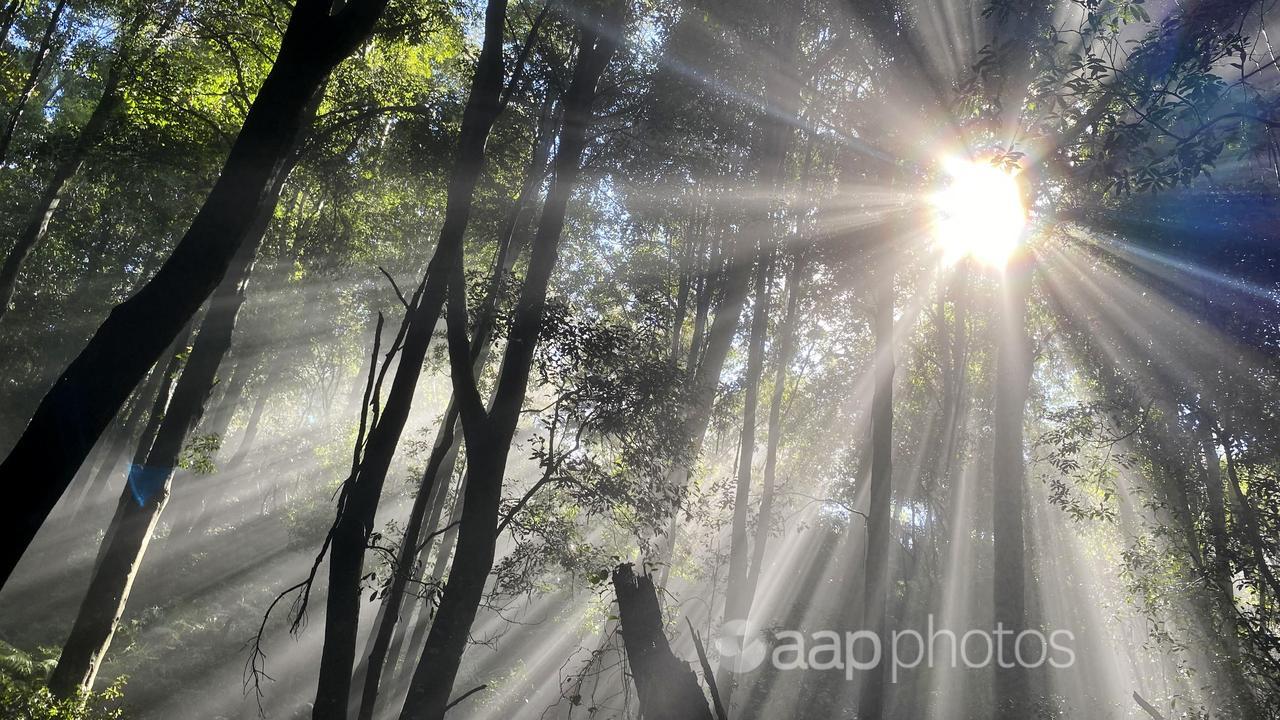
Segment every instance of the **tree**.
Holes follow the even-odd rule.
[[[460,255],[451,269],[447,318],[451,377],[460,410],[467,460],[466,490],[454,564],[410,686],[401,715],[406,720],[436,719],[443,716],[488,574],[493,566],[502,483],[506,461],[528,384],[531,365],[545,311],[548,288],[556,262],[568,202],[580,176],[597,84],[617,46],[623,11],[619,3],[607,4],[600,16],[586,18],[579,33],[578,54],[572,81],[564,96],[562,129],[553,166],[553,178],[531,248],[528,270],[515,307],[500,372],[489,409],[485,410],[476,385],[466,333],[465,288]]]
[[[145,62],[145,52],[138,52],[149,45],[153,47],[164,40],[175,20],[179,7],[174,4],[158,21],[158,25],[146,40],[139,37],[150,18],[147,9],[139,10],[121,29],[112,61],[104,79],[102,93],[70,149],[59,161],[35,205],[29,212],[27,223],[0,267],[0,320],[8,310],[22,266],[27,256],[45,237],[50,222],[61,201],[66,186],[73,180],[90,153],[101,138],[121,104],[121,82],[124,77]]]
[[[355,652],[363,560],[387,470],[408,417],[421,368],[444,301],[447,271],[461,258],[463,236],[470,217],[474,191],[484,164],[486,140],[502,108],[504,38],[507,7],[505,0],[490,0],[485,12],[485,38],[472,82],[458,139],[454,165],[449,182],[445,214],[436,248],[424,277],[408,306],[401,332],[403,345],[385,409],[374,424],[363,447],[356,448],[361,461],[344,487],[332,532],[324,650],[321,660],[320,677],[313,718],[346,717]]]
[[[157,274],[131,298],[117,307],[46,395],[23,434],[0,467],[0,479],[15,492],[5,516],[4,551],[0,558],[0,583],[6,581],[45,518],[69,484],[94,443],[143,375],[221,280],[267,196],[308,116],[307,109],[333,67],[366,40],[383,8],[386,0],[368,0],[347,4],[335,15],[322,0],[300,2],[291,16],[275,64],[253,104],[214,187],[184,237]],[[25,480],[38,475],[46,479],[36,485]]]

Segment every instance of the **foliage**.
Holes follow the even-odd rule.
[[[120,706],[126,679],[121,677],[103,690],[80,697],[61,700],[54,698],[43,684],[56,663],[57,652],[43,648],[34,655],[26,653],[6,643],[0,642],[0,713],[13,720],[118,720],[125,717]]]

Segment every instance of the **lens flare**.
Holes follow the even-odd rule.
[[[990,267],[1003,268],[1020,241],[1026,222],[1026,213],[1017,179],[1014,175],[988,162],[948,158],[942,165],[949,178],[948,185],[931,198],[934,212],[933,234],[943,253],[944,262],[951,265],[965,257],[972,257]]]

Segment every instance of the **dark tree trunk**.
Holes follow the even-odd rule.
[[[1233,436],[1227,428],[1221,430],[1221,443],[1224,449],[1228,481],[1248,544],[1253,554],[1260,579],[1255,583],[1260,593],[1266,593],[1268,589],[1274,597],[1280,598],[1280,584],[1271,568],[1268,558],[1275,555],[1264,539],[1256,511],[1248,496],[1244,492],[1237,467],[1233,445]]]
[[[10,496],[0,514],[0,583],[6,581],[48,514],[66,488],[101,433],[140,380],[222,279],[252,227],[310,114],[308,108],[333,67],[366,40],[386,0],[354,0],[332,17],[328,0],[299,0],[295,6],[276,61],[255,99],[220,176],[185,236],[153,278],[129,299],[117,306],[44,397],[24,432],[0,468],[0,479]]]
[[[573,79],[565,95],[563,121],[552,181],[533,243],[525,283],[518,298],[491,409],[486,413],[477,391],[465,330],[465,293],[461,257],[456,258],[450,277],[449,340],[452,379],[458,400],[466,444],[467,478],[456,557],[401,713],[402,720],[439,720],[443,717],[469,635],[495,555],[496,533],[506,461],[522,406],[544,313],[548,287],[557,259],[568,203],[580,173],[597,83],[615,49],[621,29],[615,16],[603,20],[603,33],[595,18],[584,18]],[[620,6],[612,2],[609,8],[620,15]]]
[[[1242,663],[1238,633],[1238,612],[1235,601],[1234,585],[1221,463],[1208,419],[1202,414],[1198,430],[1205,466],[1205,482],[1210,542],[1213,552],[1210,575],[1221,619],[1220,626],[1210,631],[1221,638],[1226,667],[1224,671],[1239,702],[1249,704],[1253,699],[1247,681],[1240,672]]]
[[[208,432],[218,436],[220,440],[220,449],[225,448],[227,435],[236,410],[240,405],[246,387],[256,366],[255,358],[247,357],[249,353],[243,351],[235,353],[240,357],[223,385],[220,396],[208,422]]]
[[[694,260],[697,275],[693,280],[695,291],[695,311],[693,325],[691,332],[689,346],[685,361],[687,372],[691,374],[695,372],[699,364],[706,326],[707,319],[710,311],[711,295],[711,289],[702,259],[702,251],[700,247],[698,256]]]
[[[723,621],[728,622],[745,618],[752,602],[746,587],[749,568],[748,553],[748,519],[756,434],[756,420],[760,380],[763,374],[764,348],[768,328],[772,250],[767,256],[761,257],[757,267],[755,282],[756,289],[748,347],[746,374],[744,381],[744,399],[737,465],[736,487],[731,532],[731,542]],[[730,703],[735,683],[734,675],[728,663],[721,663],[715,678],[725,701]]]
[[[168,352],[169,360],[163,368],[157,368],[139,390],[130,415],[121,431],[116,437],[80,501],[77,514],[87,505],[97,500],[109,486],[111,480],[130,443],[138,438],[134,460],[140,462],[145,458],[141,456],[150,446],[170,396],[173,381],[180,369],[192,328],[188,326],[181,333]],[[138,425],[145,416],[147,420],[139,436]]]
[[[383,600],[366,653],[367,658],[362,679],[356,674],[362,689],[357,716],[360,720],[369,720],[374,715],[387,659],[393,647],[396,631],[403,627],[400,617],[410,578],[420,578],[424,559],[419,551],[419,539],[424,528],[433,528],[438,519],[438,512],[428,518],[428,510],[440,510],[439,496],[440,490],[448,476],[441,473],[445,460],[455,446],[456,422],[456,408],[450,403],[426,466],[405,530],[390,582],[384,592]]]
[[[57,0],[44,33],[34,55],[28,75],[14,102],[5,122],[0,139],[0,165],[5,164],[19,122],[28,102],[39,84],[44,65],[52,49],[59,22],[67,4],[67,0]]]
[[[993,509],[994,561],[993,605],[995,622],[1015,638],[1026,628],[1024,498],[1024,418],[1032,372],[1032,359],[1026,319],[1030,288],[1030,269],[1015,260],[1006,272],[999,333],[994,414]],[[998,667],[995,671],[994,717],[998,720],[1022,720],[1030,715],[1031,694],[1029,673],[1017,663],[1006,663],[1013,667]]]
[[[241,245],[225,279],[210,301],[210,306],[144,461],[131,467],[129,477],[106,537],[88,590],[48,685],[57,697],[71,697],[81,690],[90,690],[128,600],[131,587],[150,542],[156,524],[170,496],[172,484],[186,439],[197,425],[216,380],[217,371],[230,345],[238,313],[243,302],[258,245],[276,202],[272,196],[258,209],[257,236]],[[278,193],[283,174],[273,190]]]
[[[618,604],[619,621],[628,662],[639,700],[640,716],[644,720],[712,720],[712,713],[694,672],[688,665],[673,654],[666,638],[661,610],[652,578],[647,575],[636,576],[631,565],[625,564],[615,568],[612,578]]]
[[[405,642],[413,631],[415,649],[421,641],[421,635],[417,634],[419,625],[426,624],[414,622],[418,617],[427,618],[430,605],[425,599],[433,596],[437,584],[428,574],[427,564],[430,559],[437,540],[448,531],[441,526],[441,518],[450,489],[461,430],[455,422],[453,445],[441,468],[437,473],[438,479],[433,488],[428,517],[423,529],[426,533],[420,545],[418,561],[411,584],[417,589],[414,599],[424,602],[411,602],[403,621],[397,621],[391,643],[384,659],[383,677],[387,679],[379,687],[375,709],[385,707],[390,696],[402,693],[407,679],[401,671],[400,660],[405,654]],[[446,464],[449,472],[443,471]]]
[[[165,368],[157,391],[127,469],[131,472],[133,467],[145,464],[146,458],[162,423],[173,392],[174,384],[182,370],[189,350],[189,342],[194,329],[194,322],[189,322],[180,334],[173,347],[170,359]]]
[[[872,323],[875,341],[873,364],[874,381],[871,417],[871,464],[866,544],[862,627],[887,637],[893,523],[891,513],[893,487],[892,466],[893,444],[893,386],[895,369],[894,334],[894,291],[895,261],[892,257],[891,242],[880,241],[876,249],[882,255],[877,270]],[[859,701],[859,718],[878,720],[884,715],[888,663],[881,663],[864,675]]]
[[[425,469],[397,557],[397,564],[386,593],[377,626],[374,631],[362,682],[363,690],[357,717],[361,720],[372,720],[386,659],[398,624],[406,588],[415,558],[419,555],[418,547],[429,505],[435,510],[428,526],[433,532],[442,504],[429,502],[438,496],[437,487],[451,475],[458,450],[458,407],[455,399],[451,397]],[[508,277],[525,244],[527,220],[532,203],[544,176],[555,132],[549,100],[544,106],[532,153],[520,191],[504,224],[486,297],[472,342],[473,372],[478,373],[485,363],[491,343],[497,305]]]
[[[788,366],[794,347],[800,297],[800,280],[803,270],[802,258],[796,257],[793,262],[787,281],[787,299],[784,317],[780,331],[780,339],[775,359],[774,375],[767,430],[768,434],[763,473],[763,484],[755,540],[752,550],[751,563],[745,593],[752,599],[758,586],[771,527],[773,506],[775,499],[777,456],[782,433],[782,406],[785,394]]]
[[[697,290],[697,278],[703,241],[708,227],[702,223],[701,192],[691,200],[691,211],[684,245],[680,252],[680,260],[678,265],[677,294],[670,336],[670,357],[673,364],[678,363],[683,350],[683,327],[687,317],[691,294],[698,303],[702,299]],[[705,321],[705,303],[701,320]],[[709,209],[706,215],[709,219],[710,213]]]
[[[444,301],[448,272],[462,251],[463,236],[471,214],[474,191],[484,165],[484,145],[500,111],[504,75],[503,50],[507,0],[489,0],[485,18],[485,35],[462,121],[453,170],[448,186],[445,216],[432,260],[406,315],[404,342],[386,405],[375,426],[370,430],[359,467],[346,486],[333,532],[329,558],[329,588],[326,603],[325,630],[317,693],[312,717],[316,720],[339,720],[347,717],[356,650],[364,555],[373,527],[384,481],[409,414],[421,370]]]
[[[439,540],[435,558],[429,577],[429,592],[436,593],[443,586],[456,543],[458,532],[458,525],[461,521],[466,491],[466,475],[460,481],[448,519]],[[416,668],[414,657],[419,654],[431,625],[431,601],[419,605],[419,617],[405,646],[405,657],[395,679],[396,697],[401,697],[406,693]],[[460,444],[455,440],[453,455],[448,459],[447,464],[451,473],[457,458],[457,454]],[[457,432],[460,438],[461,431],[460,426]]]

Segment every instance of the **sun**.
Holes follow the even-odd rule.
[[[932,197],[933,215],[933,234],[942,251],[945,264],[953,264],[966,256],[994,268],[1004,268],[1020,241],[1026,224],[1026,212],[1016,176],[988,162],[952,158],[943,162],[943,168],[948,176],[948,185]]]

